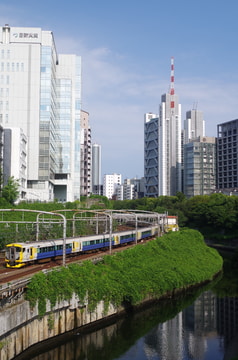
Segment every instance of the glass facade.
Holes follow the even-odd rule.
[[[57,141],[57,162],[58,166],[57,173],[55,177],[56,180],[65,180],[63,185],[67,185],[67,192],[70,197],[70,201],[79,200],[80,198],[80,124],[81,102],[81,58],[75,55],[59,55],[59,68],[57,74],[57,122],[58,126]],[[60,192],[60,186],[63,184],[58,184],[59,196],[63,198],[65,197]]]
[[[81,58],[75,55],[57,55],[53,34],[51,31],[44,31],[39,28],[19,28],[6,26],[1,28],[2,40],[0,47],[0,125],[11,127],[20,127],[27,137],[27,185],[29,190],[27,194],[27,200],[51,201],[56,197],[65,201],[73,201],[80,198],[80,122],[81,100]],[[34,38],[28,37],[27,34],[35,34]],[[17,34],[26,34],[26,36],[14,36]]]
[[[80,57],[76,57],[76,69],[75,96],[75,117],[74,121],[75,131],[74,137],[75,137],[74,142],[75,146],[74,151],[74,200],[80,199],[80,124],[81,102],[81,59]]]
[[[158,169],[158,124],[159,120],[158,117],[150,118],[150,114],[148,119],[146,120],[144,126],[144,165],[145,187],[145,196],[150,197],[157,197],[159,193],[158,186],[159,186]]]
[[[238,150],[238,119],[223,123],[224,124],[219,124],[217,128],[218,129],[217,150],[217,189],[229,189],[229,191],[233,191],[237,189],[238,185],[238,160],[237,156]]]
[[[58,122],[58,127],[59,129],[57,142],[58,150],[58,155],[57,159],[58,165],[58,173],[64,173],[69,174],[71,170],[70,165],[71,141],[71,128],[72,106],[71,107],[72,99],[72,81],[69,79],[57,79],[57,100]]]
[[[184,145],[184,194],[188,197],[192,197],[198,195],[208,195],[215,191],[216,187],[216,145],[215,138],[204,137],[202,142],[199,140],[200,138],[189,143]]]
[[[40,123],[39,125],[40,129],[39,136],[39,180],[47,180],[54,179],[54,174],[57,170],[56,159],[56,154],[57,150],[56,145],[57,124],[56,120],[57,116],[56,106],[55,108],[56,100],[56,84],[55,79],[56,65],[56,54],[50,46],[42,46],[41,53],[41,71],[40,94]]]

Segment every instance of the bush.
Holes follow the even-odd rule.
[[[166,293],[181,288],[185,288],[209,280],[222,269],[222,259],[216,250],[206,246],[202,236],[198,231],[191,230],[170,233],[145,244],[141,244],[112,256],[106,255],[101,263],[95,265],[88,260],[81,265],[73,264],[59,270],[55,270],[45,275],[41,273],[34,275],[28,287],[27,298],[33,307],[38,300],[40,316],[44,314],[46,301],[48,299],[54,307],[56,300],[68,300],[75,292],[79,297],[83,301],[88,294],[89,310],[93,310],[99,301],[104,300],[106,307],[110,302],[117,306],[124,302],[128,302],[133,305],[142,301],[148,296],[157,298]]]

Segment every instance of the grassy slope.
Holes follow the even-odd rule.
[[[55,270],[47,275],[40,273],[33,277],[27,292],[27,298],[33,306],[39,299],[39,312],[42,316],[45,311],[45,302],[48,298],[53,306],[57,299],[70,299],[74,291],[82,301],[88,292],[88,296],[90,309],[93,310],[98,301],[104,300],[106,305],[111,302],[118,306],[124,301],[128,301],[132,304],[136,304],[142,301],[149,295],[156,298],[171,290],[182,288],[212,279],[214,275],[222,269],[222,259],[216,250],[206,246],[200,233],[194,230],[186,230],[175,233],[171,233],[146,244],[141,244],[112,256],[105,256],[102,263],[94,265],[88,260],[81,265],[74,264],[60,270]]]

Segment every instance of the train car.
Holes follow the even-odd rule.
[[[109,248],[110,244],[109,234],[103,234],[103,235],[99,235],[87,237],[85,237],[79,240],[82,244],[82,252],[97,251],[101,249],[105,249]],[[114,237],[112,237],[111,242],[112,240],[112,245],[114,245]]]
[[[178,217],[176,216],[167,216],[167,223],[164,228],[165,232],[178,231],[179,231],[178,221]]]
[[[19,268],[28,264],[32,264],[36,262],[41,262],[53,259],[63,255],[63,239],[58,239],[56,240],[50,240],[35,242],[17,243],[13,243],[6,245],[5,260],[6,267],[11,268]],[[118,246],[134,242],[136,239],[136,230],[133,230],[113,233],[111,240],[109,234],[97,235],[89,236],[85,237],[71,238],[66,239],[66,256],[74,254],[97,251],[105,249],[106,251],[110,246],[113,247]],[[157,227],[148,227],[137,232],[137,241],[152,237],[157,233]]]
[[[136,240],[136,236],[134,235],[136,235],[135,231],[131,231],[131,230],[129,231],[124,231],[120,233],[118,233],[119,239],[120,246],[121,245],[126,244],[132,242]]]
[[[63,245],[62,238],[58,240],[45,241],[35,242],[17,243],[13,243],[6,245],[5,260],[6,267],[15,268],[19,268],[28,264],[41,261],[63,255]],[[67,255],[73,252],[74,246],[72,239],[68,239],[70,240],[66,240],[66,255]]]

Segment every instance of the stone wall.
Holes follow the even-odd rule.
[[[119,314],[124,309],[118,309],[110,305],[105,315],[103,302],[98,303],[96,310],[91,313],[88,309],[87,301],[83,304],[79,302],[77,297],[74,295],[70,301],[63,301],[58,303],[52,310],[48,301],[47,306],[47,310],[46,314],[43,318],[39,318],[38,313],[38,307],[30,308],[29,302],[24,300],[24,298],[17,300],[15,304],[9,304],[4,307],[0,313],[0,360],[10,360],[31,346],[45,340],[85,325],[91,324],[96,321],[104,319],[105,317]]]

